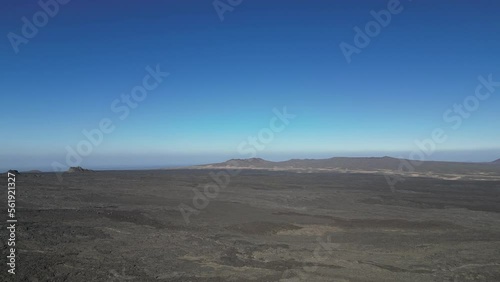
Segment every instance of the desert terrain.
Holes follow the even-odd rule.
[[[210,174],[216,169],[176,169],[143,171],[105,171],[64,173],[61,183],[54,173],[23,173],[17,176],[18,228],[18,260],[16,277],[8,276],[4,270],[0,275],[1,281],[500,281],[500,180],[449,180],[421,177],[409,177],[392,192],[383,175],[371,173],[352,173],[320,172],[300,173],[292,171],[244,170],[230,178],[229,184],[208,200],[207,206],[199,209],[193,205],[194,189],[203,192],[204,185],[214,182]],[[181,203],[195,210],[187,223],[179,208]],[[6,228],[2,228],[2,239],[7,237]]]

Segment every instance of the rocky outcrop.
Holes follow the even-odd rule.
[[[79,173],[92,172],[92,170],[85,169],[79,166],[77,167],[70,167],[67,172],[70,173]]]

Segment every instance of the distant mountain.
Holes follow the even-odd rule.
[[[292,159],[287,161],[277,162],[268,161],[260,158],[242,159],[234,159],[221,163],[209,165],[212,166],[217,166],[241,168],[247,167],[252,168],[272,168],[295,169],[326,169],[330,168],[351,169],[390,169],[398,166],[400,162],[399,159],[387,157],[379,158],[358,158],[336,157],[335,158],[325,159]]]
[[[260,158],[242,159],[232,159],[225,162],[193,167],[196,168],[256,169],[273,170],[285,170],[303,172],[327,172],[329,171],[336,172],[391,173],[398,173],[411,174],[415,176],[426,176],[434,174],[447,175],[451,178],[461,177],[467,175],[472,175],[488,178],[493,176],[500,177],[500,166],[493,166],[489,163],[446,162],[438,161],[427,161],[419,162],[389,157],[358,157],[354,158],[344,157],[335,157],[327,159],[293,159],[285,161],[277,162],[268,161]],[[493,163],[500,163],[500,159]]]
[[[500,164],[500,159],[496,159],[498,160],[491,162],[494,164]]]
[[[246,167],[263,168],[267,168],[271,167],[274,162],[263,160],[265,159],[257,158],[251,158],[249,159],[232,159],[222,163],[214,164],[212,164],[218,166],[239,167]]]

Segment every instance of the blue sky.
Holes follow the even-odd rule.
[[[449,138],[427,159],[477,161],[489,161],[500,158],[500,87],[486,100],[455,130],[443,118],[443,113],[474,93],[479,83],[478,76],[492,75],[494,81],[500,81],[499,1],[401,1],[402,12],[391,15],[391,20],[349,64],[338,46],[342,41],[354,45],[355,25],[362,28],[374,18],[369,12],[387,9],[388,1],[244,1],[220,19],[211,1],[92,1],[72,0],[60,8],[27,44],[19,44],[19,53],[15,53],[7,35],[11,32],[22,36],[23,16],[30,20],[42,8],[34,1],[9,1],[0,12],[0,23],[4,36],[0,43],[0,94],[3,102],[0,114],[0,169],[14,168],[50,170],[54,161],[65,164],[66,146],[74,147],[85,138],[81,131],[97,128],[102,118],[110,118],[116,128],[87,156],[83,157],[81,165],[96,168],[153,167],[222,161],[228,158],[246,158],[237,149],[238,145],[267,126],[273,115],[273,108],[286,108],[297,117],[256,155],[273,160],[343,156],[384,156],[406,157],[416,148],[414,140],[429,138],[435,128],[444,128]],[[112,102],[141,83],[147,66],[158,66],[170,75],[121,121],[111,109]]]

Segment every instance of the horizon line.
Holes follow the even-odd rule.
[[[159,165],[124,165],[112,166],[114,165],[106,166],[88,166],[84,168],[96,171],[132,171],[145,170],[143,171],[152,170],[165,170],[177,168],[187,168],[195,166],[201,166],[222,163],[234,160],[261,160],[269,162],[284,162],[294,160],[324,160],[337,158],[358,159],[381,159],[386,158],[411,161],[420,161],[416,159],[393,157],[385,155],[386,156],[366,156],[362,157],[358,156],[335,156],[327,158],[292,158],[281,161],[273,161],[258,157],[244,158],[231,158],[221,162],[202,163],[192,164],[181,164]],[[489,161],[462,161],[440,160],[424,160],[421,162],[434,162],[457,163],[484,164],[489,164],[494,163],[500,160],[500,158]],[[58,171],[50,170],[33,169],[23,170],[16,170],[15,168],[5,169],[4,167],[5,173],[12,170],[18,171],[21,173],[53,173]],[[66,168],[69,169],[73,167],[69,166]]]

